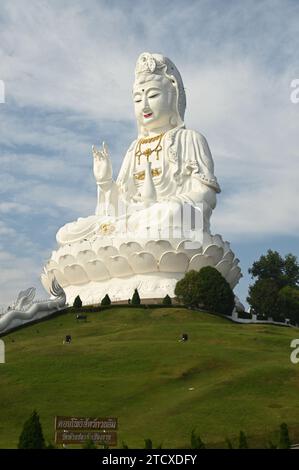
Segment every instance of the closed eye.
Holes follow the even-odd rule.
[[[156,93],[156,94],[149,96],[149,98],[154,98],[160,95],[158,94],[160,93]]]

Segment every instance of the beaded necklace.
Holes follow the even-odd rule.
[[[162,133],[154,137],[146,138],[141,138],[138,142],[137,147],[135,152],[135,156],[138,160],[138,165],[140,165],[140,162],[141,156],[145,156],[147,159],[147,161],[149,161],[149,157],[154,153],[156,152],[156,160],[159,160],[159,153],[162,149],[161,142],[164,135],[164,133]],[[156,141],[158,141],[156,147],[152,149],[148,147],[144,150],[142,150],[142,145],[147,144],[149,144]]]

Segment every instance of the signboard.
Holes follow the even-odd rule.
[[[114,431],[109,431],[105,432],[103,431],[99,432],[95,431],[86,432],[60,431],[56,431],[55,436],[55,440],[56,444],[82,444],[88,440],[92,440],[96,444],[111,446],[117,446],[117,433]]]
[[[95,444],[99,444],[108,446],[117,446],[117,435],[116,431],[118,427],[118,423],[117,418],[113,418],[109,417],[103,418],[73,417],[57,416],[55,418],[55,442],[58,444],[81,444],[88,440],[92,440]]]
[[[116,430],[118,426],[117,418],[99,418],[67,417],[55,416],[55,430],[70,430],[74,431],[89,430]]]

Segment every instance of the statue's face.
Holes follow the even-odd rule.
[[[144,127],[148,130],[153,130],[167,127],[171,128],[170,121],[174,111],[175,89],[169,80],[163,77],[161,80],[150,80],[145,82],[141,80],[135,83],[133,93],[135,113],[136,118],[140,126]]]

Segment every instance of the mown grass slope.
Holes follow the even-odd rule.
[[[163,447],[180,448],[189,447],[191,430],[195,427],[206,445],[213,447],[225,446],[225,436],[236,442],[240,430],[246,431],[250,446],[266,446],[269,439],[276,440],[275,431],[282,422],[288,423],[293,440],[299,441],[299,366],[290,362],[290,341],[299,336],[299,330],[267,325],[239,325],[209,314],[191,311],[183,308],[134,308],[114,307],[95,313],[88,313],[88,322],[77,322],[73,311],[44,322],[23,328],[4,337],[6,348],[6,364],[0,364],[0,448],[16,447],[23,424],[34,408],[39,412],[46,440],[54,441],[54,415],[95,417],[114,416],[119,418],[119,446],[124,441],[131,447],[142,447],[144,438],[151,438],[155,445],[162,443]],[[177,340],[184,331],[189,334],[189,341],[182,343]],[[70,345],[63,345],[63,338],[70,333],[74,339]]]

